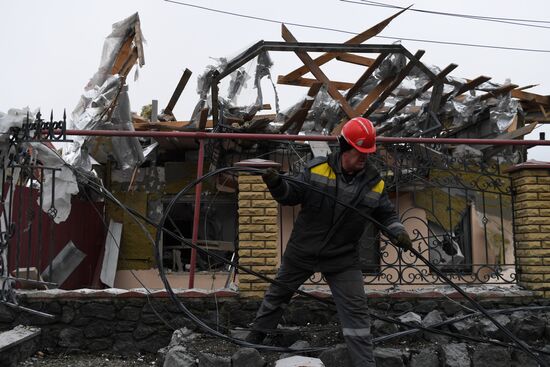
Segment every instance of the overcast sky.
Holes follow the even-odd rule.
[[[279,24],[221,14],[158,0],[0,0],[0,111],[5,112],[10,108],[40,108],[44,111],[54,110],[60,117],[63,107],[69,112],[75,107],[84,86],[98,68],[104,39],[111,31],[111,25],[138,11],[143,33],[147,42],[145,46],[145,66],[140,70],[138,79],[128,78],[132,110],[138,111],[152,99],[158,99],[161,108],[167,103],[184,69],[189,67],[193,75],[174,111],[178,120],[188,120],[197,101],[196,78],[214,58],[235,55],[260,39],[281,41]],[[460,66],[451,75],[470,79],[484,74],[499,84],[508,79],[521,86],[536,84],[530,91],[545,95],[550,95],[550,37],[550,23],[537,23],[541,28],[432,15],[406,11],[391,23],[381,35],[389,37],[409,38],[545,50],[549,52],[529,52],[445,45],[408,41],[401,42],[412,53],[419,49],[427,51],[421,61],[443,67],[453,62]],[[361,5],[337,0],[219,1],[205,1],[187,0],[191,4],[280,21],[325,27],[359,33],[396,12],[392,9]],[[496,17],[550,20],[550,1],[523,1],[497,0],[428,1],[417,0],[413,8]],[[288,26],[300,42],[344,42],[352,35],[329,31]],[[274,78],[301,65],[297,56],[287,53],[271,54],[275,64],[271,72]],[[303,87],[278,86],[281,107],[288,107],[307,92]],[[352,81],[355,75],[348,65],[326,68],[330,78]],[[550,161],[550,147],[530,149],[529,158]],[[391,5],[408,6],[412,2],[387,0]],[[390,39],[375,38],[368,43],[392,43]],[[535,139],[540,131],[546,131],[550,139],[550,127],[535,129]],[[270,94],[264,102],[274,104]]]

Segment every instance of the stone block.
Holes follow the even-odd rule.
[[[251,223],[254,224],[277,224],[278,220],[276,216],[255,216],[251,218]],[[267,228],[266,229],[268,232]]]
[[[278,207],[278,203],[276,201],[272,200],[254,200],[253,205],[253,207],[260,208],[276,208]]]
[[[251,184],[247,183],[240,183],[239,182],[238,187],[239,192],[247,191],[251,191]]]
[[[239,199],[238,201],[238,205],[239,209],[244,208],[251,208],[256,207],[251,205],[252,201],[250,200]]]
[[[266,242],[264,241],[246,241],[242,240],[244,241],[239,241],[239,248],[242,249],[261,249],[266,248]]]
[[[374,351],[374,355],[377,367],[404,367],[403,357],[403,353],[401,350],[393,348],[376,348]]]
[[[242,209],[238,209],[238,212],[239,216],[254,216],[269,215],[271,214],[267,214],[266,211],[268,209],[262,208],[240,208]]]
[[[447,367],[470,367],[470,358],[468,354],[467,345],[464,343],[458,343],[454,344],[449,344],[440,346],[440,353],[442,361],[442,366]]]
[[[411,359],[410,363],[410,367],[439,367],[439,359],[438,355],[436,351],[432,349],[422,349],[418,354],[414,354]]]
[[[244,200],[254,200],[255,203],[256,201],[257,200],[263,200],[265,199],[265,195],[264,192],[239,192],[238,197],[238,199],[239,201]]]
[[[511,353],[509,349],[497,346],[486,344],[477,344],[475,348],[472,358],[472,367],[485,367],[489,366],[510,367],[511,365]]]
[[[245,183],[254,184],[263,183],[263,180],[260,175],[239,175],[238,179],[238,183],[241,184],[247,184]]]
[[[278,225],[266,224],[265,227],[265,232],[270,233],[278,233],[279,231],[279,227]]]
[[[239,241],[245,240],[243,241],[251,240],[252,238],[252,234],[250,233],[239,233]]]
[[[277,240],[278,236],[278,233],[251,233],[251,237],[247,239],[258,240]]]
[[[239,259],[239,264],[244,266],[257,265],[264,265],[265,263],[265,258],[243,258]]]
[[[231,356],[230,362],[232,367],[262,367],[265,365],[265,361],[261,355],[256,349],[250,348],[241,348]]]
[[[256,183],[258,184],[251,184],[249,190],[252,191],[260,191],[264,192],[267,191],[267,187],[264,182],[260,184]]]
[[[252,218],[249,216],[239,216],[239,220],[238,221],[240,225],[245,224],[251,224],[252,222]]]
[[[348,350],[345,344],[339,344],[324,351],[318,356],[326,367],[347,367],[352,366],[351,358],[350,358]]]
[[[278,251],[277,250],[267,249],[254,249],[252,250],[251,251],[251,256],[254,257],[276,257],[278,253]]]
[[[258,224],[252,225],[239,225],[238,231],[240,232],[238,233],[244,233],[248,232],[255,233],[261,233],[265,231],[264,225],[256,225]]]
[[[269,215],[278,216],[279,212],[278,208],[265,208],[265,215]]]

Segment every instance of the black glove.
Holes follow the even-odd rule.
[[[395,245],[401,248],[406,251],[410,251],[412,248],[412,243],[410,238],[407,232],[403,231],[397,235]]]
[[[282,179],[281,178],[278,172],[273,168],[269,168],[262,174],[262,178],[268,187],[275,187],[279,185]]]

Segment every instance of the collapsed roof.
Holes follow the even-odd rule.
[[[531,86],[518,86],[507,81],[501,84],[493,82],[490,77],[482,75],[471,79],[456,78],[449,74],[459,65],[451,64],[443,68],[423,64],[420,60],[425,52],[420,50],[413,55],[401,45],[376,45],[364,43],[378,34],[403,11],[401,11],[341,44],[311,43],[299,43],[286,27],[282,25],[282,36],[285,42],[259,42],[231,60],[220,58],[217,66],[210,66],[198,78],[199,101],[189,121],[168,121],[157,123],[134,120],[136,129],[203,130],[210,128],[225,127],[238,132],[274,133],[337,134],[344,122],[353,117],[362,116],[373,120],[379,136],[406,137],[464,137],[510,139],[520,138],[534,130],[537,124],[549,121],[546,111],[550,108],[550,97],[526,92]],[[268,105],[264,104],[260,80],[265,77],[271,78],[270,71],[272,64],[268,51],[292,51],[301,59],[303,66],[277,78],[277,84],[299,86],[309,88],[305,97],[286,110],[280,112],[276,93],[276,114],[263,115],[258,113]],[[344,65],[357,64],[365,70],[356,81],[331,80],[320,67],[333,59]],[[241,93],[248,79],[253,80],[253,86],[256,90],[256,99],[251,105],[240,106],[235,104],[236,96]],[[489,146],[480,146],[481,153],[488,158],[502,151]],[[228,90],[222,95],[217,84],[226,77],[230,78]],[[322,55],[312,59],[307,51],[323,51]],[[254,69],[253,75],[248,74],[243,66],[249,61],[256,63],[251,67],[247,64],[247,70]],[[308,73],[314,78],[304,76]]]

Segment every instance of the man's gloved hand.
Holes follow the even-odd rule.
[[[404,232],[399,233],[396,239],[396,241],[395,245],[403,249],[403,250],[410,251],[412,248],[412,242],[407,232],[403,231]]]
[[[281,178],[277,171],[273,168],[269,168],[262,174],[262,178],[268,187],[274,187],[279,185],[282,179]]]

